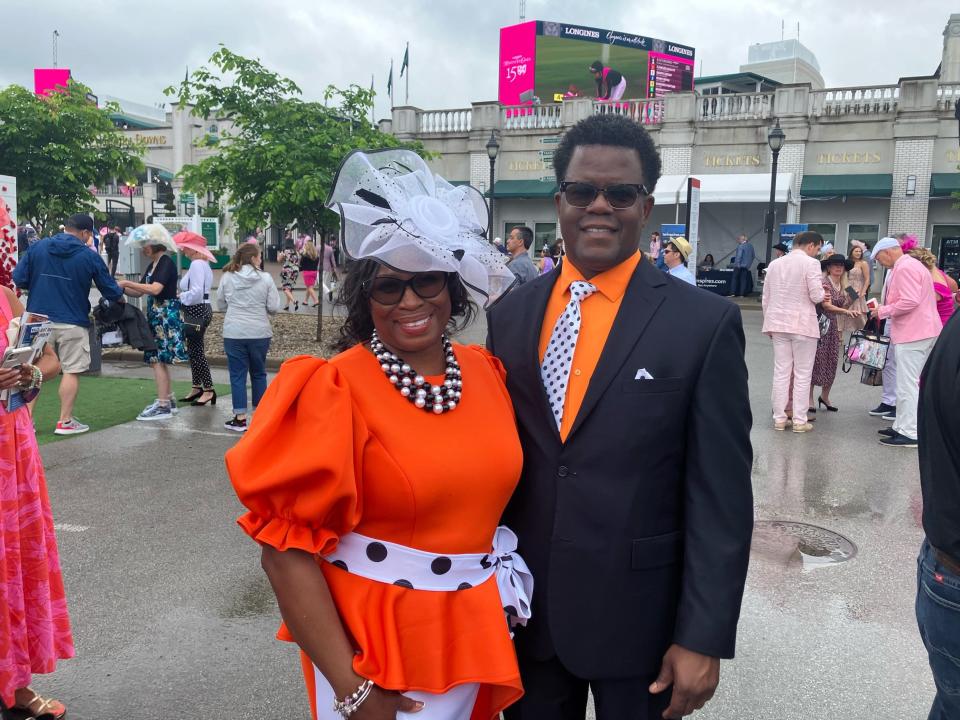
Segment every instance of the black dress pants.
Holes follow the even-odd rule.
[[[556,657],[546,661],[538,661],[519,657],[521,677],[525,692],[524,696],[504,713],[506,720],[585,720],[588,689],[593,693],[597,720],[660,720],[665,709],[669,706],[672,687],[657,695],[651,695],[647,689],[657,676],[613,679],[584,679],[571,674]]]

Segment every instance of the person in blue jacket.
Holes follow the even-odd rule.
[[[79,389],[79,374],[87,370],[90,364],[89,317],[91,308],[89,298],[91,283],[95,284],[103,297],[114,302],[122,302],[125,297],[100,256],[87,245],[94,235],[94,225],[91,217],[76,213],[65,222],[63,232],[36,242],[21,257],[12,277],[17,287],[28,292],[26,311],[48,315],[52,324],[52,332],[49,340],[60,360],[63,375],[59,388],[61,412],[54,434],[67,435],[86,432],[90,428],[73,417],[73,408]]]
[[[738,244],[735,252],[733,265],[734,273],[732,280],[731,296],[748,296],[752,291],[753,282],[751,268],[756,258],[756,254],[752,244],[748,240],[747,234],[740,234],[737,239]]]

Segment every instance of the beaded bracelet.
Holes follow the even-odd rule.
[[[31,379],[29,383],[24,385],[18,385],[18,388],[22,391],[38,390],[41,386],[43,377],[40,369],[35,365],[27,365],[31,370]]]
[[[334,699],[333,709],[344,719],[350,718],[360,707],[364,701],[368,698],[374,685],[372,680],[367,679],[359,686],[355,692],[341,700]]]

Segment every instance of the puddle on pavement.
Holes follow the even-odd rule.
[[[840,534],[818,526],[800,522],[776,520],[757,520],[754,525],[753,539],[751,553],[765,559],[786,565],[799,565],[805,569],[839,564],[853,558],[857,552],[857,547],[852,541]]]
[[[261,574],[241,587],[238,595],[228,599],[229,603],[221,609],[219,615],[224,618],[249,618],[270,613],[276,612],[276,602],[274,594],[265,575]]]

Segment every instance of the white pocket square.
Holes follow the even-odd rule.
[[[636,374],[635,379],[636,380],[654,379],[652,375],[644,368],[640,368],[642,369],[638,369]]]

